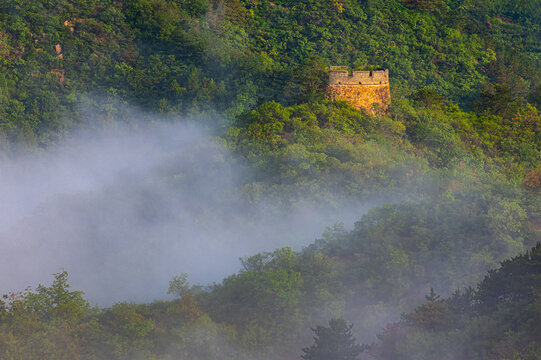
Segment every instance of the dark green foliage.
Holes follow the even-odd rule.
[[[309,347],[302,349],[304,354],[300,356],[306,360],[325,360],[329,359],[352,360],[356,360],[361,352],[363,347],[357,343],[351,332],[353,324],[349,324],[342,318],[330,319],[328,327],[318,326],[312,330],[315,334],[314,339],[315,343]]]
[[[430,300],[416,309],[414,313],[405,315],[402,321],[388,327],[380,336],[381,344],[373,347],[371,351],[376,359],[430,359],[435,350],[440,358],[451,359],[537,359],[541,353],[540,342],[541,327],[539,322],[541,279],[541,246],[539,242],[534,248],[524,254],[503,262],[500,269],[491,271],[478,285],[476,291],[470,288],[463,292],[458,291],[446,300]]]
[[[499,269],[490,271],[488,276],[480,283],[476,299],[483,305],[482,309],[485,311],[501,307],[514,308],[514,310],[525,309],[536,302],[539,295],[537,287],[539,286],[541,279],[541,243],[538,243],[532,250],[523,255],[518,256],[510,260],[503,261]]]
[[[509,89],[512,102],[500,104],[508,110],[526,99],[537,105],[539,82],[539,12],[533,1],[516,3],[511,1],[451,2],[428,0],[390,0],[386,2],[337,0],[255,2],[246,0],[217,1],[213,0],[170,1],[164,0],[118,2],[110,0],[34,1],[29,3],[7,0],[0,5],[0,130],[5,142],[23,144],[29,148],[57,143],[71,128],[84,121],[79,104],[86,103],[94,113],[105,112],[108,122],[114,112],[121,118],[130,118],[123,109],[110,105],[110,98],[118,97],[124,102],[165,114],[217,113],[229,120],[264,101],[277,100],[284,104],[322,99],[326,79],[326,64],[354,65],[358,68],[379,66],[390,69],[393,97],[429,88],[447,98],[464,105],[476,99],[479,88]],[[497,91],[481,98],[477,103],[482,110],[497,111],[494,101],[500,96]],[[96,93],[101,99],[88,102]]]
[[[290,76],[292,80],[284,90],[285,101],[308,102],[319,101],[323,100],[328,83],[329,69],[327,61],[320,57],[314,56],[309,58],[302,64],[292,67]]]
[[[521,107],[520,100],[516,98],[510,89],[504,86],[497,85],[490,89],[486,89],[481,91],[479,99],[473,104],[477,112],[487,114],[498,115],[509,118],[518,113]]]
[[[291,329],[302,329],[327,312],[346,315],[355,320],[363,340],[370,343],[369,333],[378,330],[380,325],[373,317],[391,312],[398,314],[427,299],[429,303],[408,318],[426,329],[445,331],[461,320],[454,317],[454,312],[466,309],[475,301],[469,292],[469,298],[457,297],[451,304],[443,303],[432,287],[442,294],[450,294],[452,289],[475,283],[488,268],[496,267],[498,262],[523,250],[538,239],[538,235],[530,229],[526,212],[514,199],[505,197],[506,190],[493,188],[491,194],[468,191],[449,197],[417,203],[405,203],[385,206],[372,210],[357,222],[353,231],[346,231],[339,226],[329,229],[320,240],[299,253],[293,253],[287,248],[268,254],[259,254],[243,260],[243,271],[224,280],[222,284],[214,286],[209,293],[201,295],[202,308],[209,312],[213,319],[235,325],[244,338],[255,339],[269,352],[277,350],[266,342],[272,337],[272,343],[281,343],[286,349],[277,354],[284,354],[307,335],[299,333],[299,339],[294,339],[283,330],[284,325]],[[263,338],[253,333],[261,334],[261,327],[267,329]],[[422,293],[429,289],[430,293],[425,300]],[[269,329],[279,329],[277,334]]]
[[[447,102],[445,98],[433,90],[429,88],[425,88],[414,93],[410,98],[415,101],[421,103],[425,107],[440,107],[446,104]]]
[[[180,298],[143,305],[120,303],[103,310],[90,308],[80,292],[69,290],[66,273],[55,274],[54,285],[7,296],[0,305],[0,359],[235,359],[298,358],[298,349],[310,342],[309,327],[340,315],[356,321],[356,336],[370,343],[383,321],[394,320],[404,311],[403,321],[387,326],[372,352],[379,359],[447,359],[540,359],[539,245],[526,254],[504,262],[474,289],[470,287],[488,270],[539,241],[541,170],[541,136],[539,50],[541,15],[537,1],[484,0],[480,1],[400,0],[378,1],[129,0],[121,2],[109,0],[32,1],[8,0],[0,2],[0,155],[54,145],[79,126],[131,121],[134,105],[154,116],[207,114],[219,118],[218,140],[248,169],[236,193],[256,203],[262,199],[284,206],[337,208],[362,203],[379,205],[358,219],[351,231],[337,224],[306,248],[297,252],[287,247],[241,259],[242,270],[203,290],[189,289],[184,275],[172,279],[170,290]],[[324,101],[328,65],[351,65],[358,69],[390,68],[392,104],[388,114],[370,117],[342,102]],[[317,344],[305,349],[304,359],[321,359],[330,343],[347,350],[344,359],[355,359],[361,348],[355,344],[351,326],[339,319],[315,328]],[[448,297],[455,288],[467,288]]]

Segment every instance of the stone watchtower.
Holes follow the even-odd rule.
[[[333,100],[343,100],[348,102],[358,109],[363,109],[372,114],[382,111],[386,111],[390,104],[390,97],[389,74],[388,70],[362,71],[353,71],[350,76],[348,66],[331,66],[329,74],[329,82],[327,90],[329,97]]]

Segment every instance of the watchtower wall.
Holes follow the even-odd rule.
[[[344,100],[349,102],[355,107],[359,109],[363,109],[370,113],[374,114],[381,111],[386,111],[390,104],[390,97],[389,74],[388,70],[364,71],[352,71],[351,76],[347,67],[331,66],[329,74],[329,83],[327,91],[330,98],[334,100]]]

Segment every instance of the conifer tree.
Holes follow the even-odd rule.
[[[319,326],[312,330],[315,334],[314,338],[315,343],[309,347],[301,350],[305,353],[301,357],[306,360],[354,360],[358,359],[358,355],[363,351],[363,347],[357,343],[351,332],[353,324],[349,324],[342,318],[329,320],[329,327]]]

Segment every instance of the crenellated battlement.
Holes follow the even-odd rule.
[[[389,73],[387,69],[383,70],[367,71],[353,71],[350,76],[348,67],[338,66],[331,66],[329,73],[329,85],[384,85],[389,83]]]
[[[355,107],[359,109],[363,109],[373,114],[383,111],[386,111],[390,103],[389,71],[387,69],[383,70],[363,71],[352,71],[351,74],[348,66],[331,66],[329,73],[329,82],[327,91],[331,99],[336,100],[344,100],[349,102]]]

